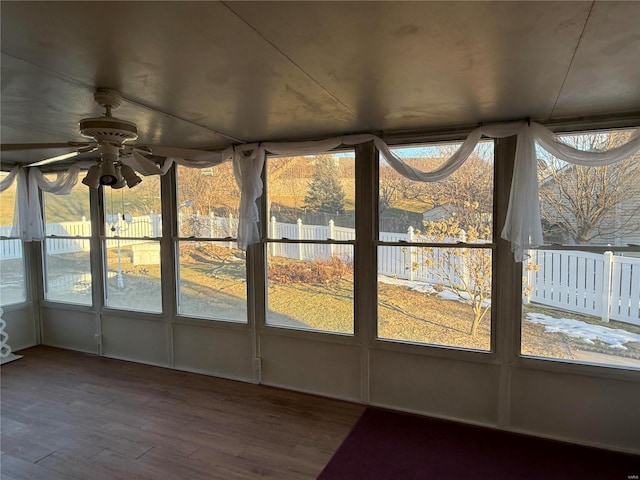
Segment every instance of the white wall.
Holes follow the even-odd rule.
[[[38,336],[37,323],[31,303],[4,307],[4,312],[2,317],[6,321],[5,332],[8,336],[8,343],[13,352],[40,344]]]

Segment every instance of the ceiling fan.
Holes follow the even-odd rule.
[[[120,106],[123,100],[119,93],[113,90],[99,88],[94,94],[94,99],[97,104],[105,108],[105,114],[100,117],[86,118],[79,121],[79,133],[92,141],[82,142],[24,144],[5,144],[1,146],[2,151],[11,151],[44,149],[73,148],[73,151],[26,165],[27,166],[41,166],[63,161],[81,154],[97,151],[101,156],[97,164],[91,167],[82,182],[92,188],[97,188],[102,185],[117,189],[126,186],[130,188],[140,183],[141,179],[132,167],[123,163],[123,159],[133,156],[141,163],[152,161],[145,156],[177,157],[196,160],[212,154],[210,151],[159,146],[136,145],[129,143],[135,141],[138,137],[137,127],[135,123],[114,117],[112,111]]]

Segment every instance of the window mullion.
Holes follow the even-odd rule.
[[[355,322],[355,334],[368,344],[374,340],[377,334],[376,330],[377,268],[377,250],[374,242],[377,237],[377,184],[378,158],[379,154],[372,142],[356,146],[356,170],[358,174],[356,181],[356,241],[354,267]]]

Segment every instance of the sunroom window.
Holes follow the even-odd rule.
[[[492,255],[494,246],[493,219],[493,187],[494,165],[493,142],[487,141],[479,144],[466,162],[448,178],[433,183],[412,181],[399,174],[381,156],[379,168],[378,210],[379,214],[377,331],[378,339],[480,350],[491,350]],[[392,151],[407,163],[421,171],[431,171],[438,167],[455,152],[459,144],[443,143],[396,148]]]
[[[44,229],[45,235],[43,246],[44,298],[49,301],[85,305],[92,305],[92,279],[90,256],[91,223],[90,219],[89,190],[80,182],[84,174],[79,174],[80,178],[68,195],[59,195],[43,192]],[[49,181],[54,181],[57,176],[52,174],[46,176]]]
[[[267,162],[267,184],[268,238],[266,246],[267,264],[267,302],[266,325],[331,333],[354,334],[354,287],[353,264],[355,237],[355,157],[353,151],[344,152],[292,157],[268,157]]]
[[[0,193],[0,306],[4,306],[24,302],[26,298],[26,282],[23,249],[22,241],[14,235],[18,232],[12,232],[14,217],[14,208],[16,200],[16,181],[4,191]],[[8,178],[8,173],[0,171],[0,181]]]
[[[235,180],[232,163],[225,163],[209,169],[196,169],[177,166],[177,225],[179,238],[176,242],[178,314],[189,317],[247,323],[246,253],[237,247],[238,224],[240,204],[240,193]]]
[[[612,165],[596,167],[569,165],[538,148],[538,161],[540,200],[545,246],[527,252],[528,257],[523,263],[523,279],[522,354],[531,356],[580,362],[640,368],[640,234],[640,153]],[[561,136],[562,141],[582,150],[606,150],[623,143],[631,136],[629,130],[580,133]]]
[[[107,307],[127,310],[156,313],[162,313],[160,236],[162,236],[162,221],[160,183],[160,176],[148,176],[133,189],[126,188],[118,189],[107,188],[103,189],[104,220],[102,241],[104,254],[105,290],[105,303]]]

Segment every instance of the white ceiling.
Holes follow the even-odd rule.
[[[637,114],[640,110],[640,2],[123,2],[1,2],[1,143],[61,142],[84,139],[76,132],[79,119],[103,113],[92,101],[96,86],[119,90],[127,102],[113,114],[138,124],[141,143],[197,148],[220,148],[234,142],[216,131],[243,141],[305,139],[361,132],[386,133],[526,118],[545,121],[577,116]],[[3,152],[3,163],[34,161],[44,156],[42,152]]]

